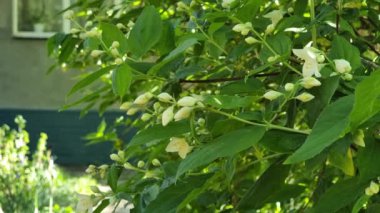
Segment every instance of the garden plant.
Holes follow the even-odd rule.
[[[380,209],[379,183],[380,169],[380,74],[379,61],[380,47],[379,20],[380,4],[379,0],[278,0],[274,1],[256,0],[190,1],[134,0],[77,0],[63,15],[71,21],[72,28],[70,33],[58,33],[48,40],[49,55],[57,59],[51,70],[60,67],[78,72],[77,82],[68,93],[69,102],[63,109],[81,105],[84,113],[97,106],[102,114],[106,109],[118,107],[127,114],[108,126],[103,123],[95,136],[96,140],[113,141],[119,150],[110,156],[113,161],[112,165],[89,165],[87,172],[105,178],[110,188],[109,192],[92,186],[93,194],[79,198],[79,212],[100,212],[108,206],[127,208],[132,212],[291,212],[369,212]],[[122,126],[127,132],[135,128],[139,131],[130,141],[123,141],[114,128]]]

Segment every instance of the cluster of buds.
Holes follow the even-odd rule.
[[[203,106],[199,98],[194,97],[190,96],[185,96],[177,101],[169,94],[164,92],[156,96],[158,101],[153,104],[154,114],[147,113],[143,113],[141,117],[141,121],[147,121],[151,119],[155,115],[160,118],[160,121],[164,127],[174,120],[177,121],[185,119],[189,117],[196,106]],[[155,96],[148,92],[139,96],[132,102],[126,102],[121,105],[120,109],[126,110],[128,115],[133,115],[137,112],[144,109],[152,98]],[[167,107],[162,106],[166,105]]]
[[[87,169],[84,171],[88,174],[92,175],[96,175],[98,172],[99,174],[102,178],[106,176],[105,175],[109,167],[108,165],[104,164],[102,165],[98,167],[97,167],[94,165],[89,165]]]
[[[118,163],[124,164],[122,163],[126,162],[125,154],[124,151],[119,150],[117,154],[114,153],[110,155],[110,159]]]
[[[293,98],[298,100],[302,102],[307,102],[312,100],[316,97],[311,94],[306,92],[302,92],[302,93],[294,97],[294,95],[297,91],[297,86],[295,84],[291,83],[286,83],[284,87],[285,93],[285,94],[281,92],[274,90],[270,90],[266,92],[262,97],[270,101],[273,101],[286,94],[287,92],[286,98]],[[320,82],[316,79],[315,78],[309,79],[305,79],[301,80],[300,84],[306,88],[311,88],[312,86],[311,85],[317,86],[319,84],[320,86]]]
[[[190,7],[183,2],[181,1],[177,3],[177,9],[176,7],[177,11],[181,12],[182,10],[182,12],[187,11],[189,11]]]
[[[372,180],[370,184],[365,190],[365,194],[369,196],[371,196],[378,193],[379,191],[379,184],[373,181]]]

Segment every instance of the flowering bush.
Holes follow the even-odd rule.
[[[29,151],[29,136],[25,129],[26,122],[22,116],[17,116],[14,122],[18,125],[18,129],[12,129],[7,125],[0,126],[0,212],[10,213],[19,212],[36,212],[40,211],[45,212],[73,212],[73,208],[76,201],[76,191],[89,191],[82,188],[78,184],[89,187],[89,184],[95,184],[95,181],[88,178],[70,178],[55,166],[50,151],[46,149],[47,135],[42,132],[38,142],[36,151],[31,155]],[[89,183],[83,184],[85,182]]]
[[[267,211],[303,211],[307,209],[316,212],[358,212],[361,208],[374,209],[379,205],[377,196],[380,171],[379,115],[380,103],[379,34],[377,30],[380,25],[378,1],[342,0],[335,1],[299,0],[264,1],[260,0],[186,1],[106,1],[96,0],[91,1],[78,1],[64,15],[71,20],[74,27],[69,34],[57,34],[48,41],[49,54],[65,69],[77,69],[80,73],[79,79],[68,95],[81,92],[82,97],[63,108],[84,104],[84,112],[95,106],[102,112],[114,103],[129,115],[117,120],[118,126],[125,124],[127,132],[131,126],[141,129],[119,152],[111,155],[113,165],[89,166],[88,172],[106,177],[110,191],[93,190],[95,194],[83,200],[83,211],[94,209],[99,212],[107,206],[128,201],[133,212],[210,212],[258,210]],[[117,141],[121,141],[111,128],[104,133]],[[133,120],[129,116],[139,118]]]

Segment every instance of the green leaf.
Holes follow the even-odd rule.
[[[260,80],[253,78],[248,78],[250,79],[237,81],[223,85],[220,90],[220,93],[223,94],[229,95],[233,95],[241,93],[247,93],[257,95],[261,95],[264,93],[265,89],[264,90],[264,85]]]
[[[247,96],[239,97],[241,96],[219,95],[207,95],[203,96],[203,103],[210,105],[217,108],[226,109],[233,109],[243,107],[247,107],[249,106],[261,97],[257,96]]]
[[[108,172],[108,176],[107,181],[108,184],[111,188],[113,192],[116,192],[117,190],[118,180],[122,172],[122,168],[119,166],[113,164],[110,168]]]
[[[131,141],[128,145],[129,147],[134,146],[150,143],[153,143],[161,141],[176,136],[186,133],[190,131],[190,126],[189,122],[184,120],[185,121],[173,122],[171,123],[166,126],[158,125],[153,126],[143,130],[133,137]]]
[[[297,163],[309,159],[315,156],[332,144],[341,137],[349,123],[349,118],[348,116],[351,111],[353,103],[353,96],[346,96],[327,106],[324,110],[320,115],[313,128],[311,134],[307,138],[304,144],[291,155],[291,156],[284,162],[288,164]]]
[[[145,213],[166,212],[173,212],[177,207],[187,196],[190,192],[202,186],[207,179],[211,177],[211,174],[205,174],[207,175],[193,176],[187,177],[186,179],[177,181],[177,183],[172,185],[160,192],[156,199],[151,202],[147,207]]]
[[[108,23],[100,23],[100,28],[102,31],[102,39],[107,47],[107,48],[111,47],[112,43],[115,41],[119,42],[120,47],[119,45],[118,49],[121,54],[122,54],[126,53],[128,44],[127,45],[127,40],[125,36],[115,25]]]
[[[360,149],[358,153],[357,161],[357,165],[359,170],[360,181],[366,182],[365,181],[378,177],[379,175],[380,177],[380,165],[379,161],[380,151],[380,143],[376,141],[373,137],[368,134],[367,133],[365,140],[365,148]]]
[[[91,73],[75,84],[72,88],[68,94],[68,96],[69,96],[81,89],[89,85],[100,78],[102,76],[105,74],[106,74],[116,66],[112,65],[107,67],[106,67],[92,73]]]
[[[254,184],[245,194],[238,204],[237,208],[240,210],[248,210],[257,209],[268,203],[284,201],[297,196],[304,190],[304,187],[299,186],[295,185],[289,185],[285,184],[285,179],[287,178],[290,168],[290,166],[282,164],[278,162],[271,165],[260,177]]]
[[[276,53],[278,55],[283,57],[287,57],[290,55],[291,51],[292,42],[291,42],[290,38],[283,33],[279,33],[275,35],[267,38],[267,42]],[[260,53],[260,58],[264,63],[268,63],[268,58],[275,55],[268,47],[264,46]]]
[[[106,199],[102,201],[93,212],[94,213],[101,213],[110,203],[109,199]]]
[[[190,38],[185,40],[177,46],[174,50],[170,52],[170,54],[166,56],[163,60],[154,66],[149,70],[149,74],[155,74],[163,67],[167,64],[172,61],[178,56],[181,54],[187,49],[197,43],[198,43],[198,40],[196,38],[190,37]]]
[[[352,209],[351,213],[359,213],[359,212],[364,206],[368,201],[370,198],[371,197],[365,194],[361,196],[355,203]]]
[[[256,15],[259,10],[262,3],[262,0],[246,0],[245,4],[237,10],[236,17],[242,21],[245,22],[250,22],[254,19]]]
[[[313,99],[312,101],[308,102],[305,105],[305,109],[306,107],[308,113],[306,115],[309,126],[313,126],[318,117],[322,111],[330,102],[335,92],[339,85],[339,81],[340,77],[338,76],[333,76],[335,77],[330,77],[326,79],[321,79],[321,86],[314,88],[311,89],[311,93],[318,98]]]
[[[80,39],[76,38],[74,38],[70,35],[69,35],[67,36],[66,36],[61,45],[60,53],[58,57],[58,59],[59,63],[63,63],[67,61],[70,56],[71,56],[73,51],[75,50],[75,46],[80,42]]]
[[[282,153],[288,153],[293,151],[300,147],[303,142],[305,141],[306,137],[305,135],[286,132],[278,130],[271,130],[266,132],[264,136],[260,142],[261,145],[272,151]]]
[[[175,38],[175,34],[173,25],[168,21],[164,21],[166,22],[163,22],[162,34],[159,42],[157,43],[156,48],[161,53],[159,54],[164,55],[168,53],[175,48],[175,42],[174,44]]]
[[[348,41],[344,38],[340,36],[336,36],[332,42],[331,50],[329,54],[329,58],[334,59],[344,59],[348,61],[349,61],[352,68],[353,71],[361,66],[361,61],[360,52],[358,48],[354,46]]]
[[[231,156],[244,150],[256,144],[261,139],[265,132],[265,128],[259,127],[248,127],[225,134],[197,150],[194,151],[183,160],[180,165],[178,169],[176,177],[179,177],[186,172],[190,170],[207,164],[219,158]]]
[[[343,171],[346,175],[351,176],[355,176],[355,168],[353,160],[352,155],[350,148],[349,147],[346,151],[346,153],[334,152],[333,151],[329,153],[329,157],[328,158],[329,164],[333,166],[338,168]]]
[[[121,97],[122,97],[127,93],[132,82],[133,77],[132,70],[133,70],[130,66],[126,64],[121,64],[123,65],[119,65],[112,73],[112,84],[113,92],[117,95]]]
[[[380,111],[380,71],[379,69],[373,72],[370,76],[366,78],[358,84],[355,90],[355,97],[354,106],[350,116],[351,128],[355,129],[367,120],[376,114]]]
[[[160,15],[157,11],[154,6],[146,6],[138,18],[133,28],[132,29],[128,38],[128,47],[131,52],[138,58],[142,56],[154,46],[160,40],[162,32],[162,23]]]
[[[311,212],[315,213],[326,212],[335,212],[344,207],[355,201],[364,191],[366,185],[358,182],[357,178],[351,178],[353,179],[348,179],[337,183],[328,189],[321,197],[317,202],[315,206],[313,207]]]

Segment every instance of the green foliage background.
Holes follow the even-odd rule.
[[[94,191],[94,203],[101,203],[94,212],[99,212],[108,205],[117,205],[124,199],[134,204],[133,212],[248,212],[260,209],[265,212],[349,212],[370,211],[379,205],[378,187],[380,144],[380,112],[379,26],[379,1],[341,0],[334,1],[304,0],[284,0],[274,1],[252,0],[218,1],[163,1],[159,0],[123,1],[79,0],[69,8],[65,16],[71,20],[74,27],[69,34],[59,33],[48,40],[49,54],[57,59],[57,64],[79,72],[78,81],[67,96],[79,93],[81,98],[65,105],[64,109],[82,104],[84,114],[96,105],[101,113],[113,105],[121,106],[130,115],[119,119],[111,126],[102,125],[93,140],[112,140],[120,151],[111,157],[115,162],[110,167],[92,168],[89,172],[94,174],[108,172],[107,179],[112,191],[106,192]],[[183,159],[165,151],[174,137],[186,139],[188,155]],[[305,84],[305,64],[310,61],[318,63],[321,76],[315,74],[314,83],[309,89]],[[139,133],[130,141],[121,141],[112,127],[121,125],[129,131],[131,126],[139,128]],[[174,122],[172,115],[187,104],[191,107],[191,112]],[[303,49],[312,40],[308,56],[296,57],[293,49]],[[336,60],[343,60],[349,63],[350,69],[344,72],[338,67]],[[180,99],[191,96],[196,99],[196,104],[182,103]],[[166,101],[159,100],[162,91],[172,96]],[[274,11],[280,18],[269,16]],[[165,118],[171,121],[166,126]]]

